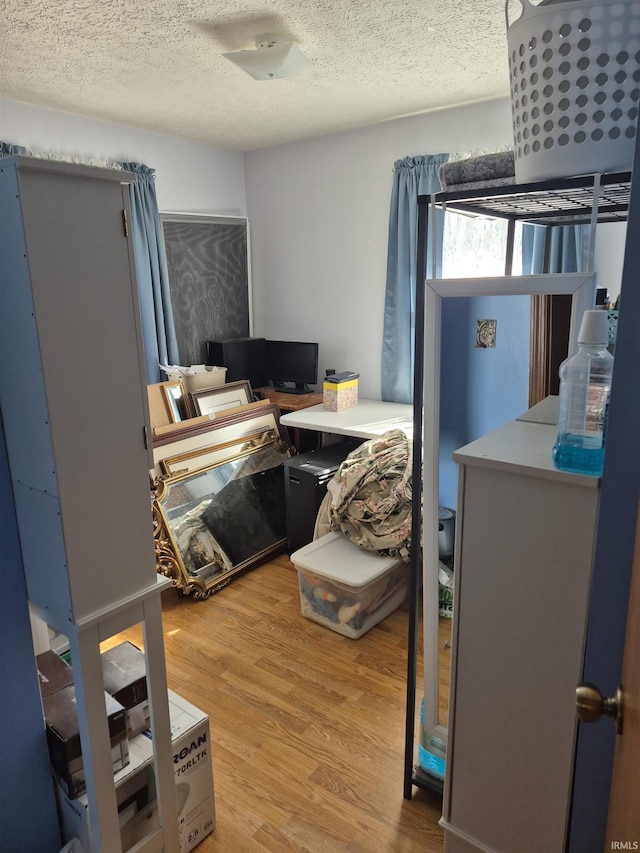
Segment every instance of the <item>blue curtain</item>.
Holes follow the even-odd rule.
[[[404,158],[394,163],[394,176],[390,208],[387,268],[381,372],[381,400],[411,404],[413,399],[413,387],[417,248],[418,196],[431,194],[440,190],[438,167],[449,159],[448,153]],[[439,211],[436,224],[437,246],[441,249],[443,216]],[[429,238],[427,250],[427,270],[430,270],[431,241]]]
[[[548,273],[565,273],[586,271],[590,226],[586,225],[552,227]],[[544,273],[544,255],[545,233],[548,229],[543,226],[524,225],[522,236],[522,255],[523,275]]]
[[[132,230],[147,375],[147,382],[151,384],[161,381],[159,364],[178,364],[179,356],[171,303],[168,274],[155,188],[155,171],[144,164],[125,162],[120,164],[122,168],[135,174],[137,180],[129,186],[133,221]]]

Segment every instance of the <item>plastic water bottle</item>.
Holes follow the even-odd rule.
[[[424,695],[421,700],[420,713],[420,733],[418,747],[418,764],[421,770],[435,777],[440,780],[444,780],[445,776],[446,762],[446,743],[440,739],[428,733],[425,728],[424,711]]]
[[[607,349],[608,339],[608,312],[597,310],[589,310],[584,313],[578,338],[578,351],[561,364],[559,372],[560,379],[558,425],[556,442],[553,451],[553,462],[558,469],[587,475],[600,476],[603,468],[608,411],[613,363],[613,358]]]

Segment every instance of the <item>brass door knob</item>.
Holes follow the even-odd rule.
[[[623,712],[623,693],[620,685],[616,691],[615,696],[607,698],[602,696],[601,692],[592,684],[582,683],[576,687],[576,716],[583,722],[596,722],[604,715],[612,717],[616,724],[616,733],[622,734]]]

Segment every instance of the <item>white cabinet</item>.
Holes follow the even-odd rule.
[[[535,411],[530,419],[515,421],[458,450],[453,456],[459,467],[452,667],[443,821],[446,853],[505,851],[559,853],[564,849],[570,799],[576,725],[575,686],[580,682],[600,479],[556,471],[550,458],[556,431],[554,424],[536,422]]]
[[[159,591],[166,585],[156,574],[148,471],[151,466],[146,388],[132,245],[127,226],[130,173],[20,157],[0,161],[0,283],[0,398],[28,597],[41,619],[69,638],[93,833],[109,853],[121,849],[99,659],[99,642],[133,623],[143,622],[156,756],[156,772],[162,821],[154,849],[177,850],[177,828]]]
[[[144,433],[148,420],[133,260],[122,220],[129,188],[120,181],[129,173],[24,159],[1,162],[2,256],[2,317],[0,391],[29,598],[54,620],[78,623],[111,606],[114,600],[137,594],[154,582],[156,572],[152,538],[146,535],[149,527],[149,482],[145,472],[151,467]]]

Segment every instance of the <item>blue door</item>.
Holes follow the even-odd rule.
[[[583,681],[592,683],[606,696],[613,696],[620,681],[640,484],[640,242],[640,147],[637,139],[628,221],[607,439],[605,465],[603,471],[583,674]],[[615,732],[612,720],[604,718],[595,723],[579,723],[569,835],[567,849],[571,853],[601,853],[604,849]]]

